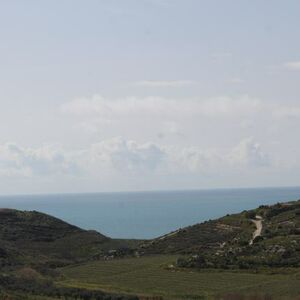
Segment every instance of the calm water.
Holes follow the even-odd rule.
[[[27,210],[35,210],[47,213],[86,229],[94,229],[111,237],[128,238],[152,238],[169,232],[181,227],[222,216],[228,213],[240,212],[245,209],[254,208],[262,204],[272,204],[278,202],[300,199],[300,187],[293,188],[276,188],[212,190],[190,191],[141,192],[123,193],[72,194],[57,195],[0,196],[0,207],[13,208]]]

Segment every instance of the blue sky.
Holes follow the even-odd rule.
[[[299,152],[300,140],[296,133],[300,123],[299,81],[300,77],[300,1],[173,1],[169,0],[29,1],[1,1],[0,8],[0,188],[3,193],[31,193],[174,189],[257,186],[297,185],[300,177]]]

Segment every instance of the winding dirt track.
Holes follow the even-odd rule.
[[[261,235],[262,229],[262,222],[263,220],[261,216],[256,215],[255,219],[250,220],[256,225],[256,229],[253,234],[252,238],[249,243],[249,245],[252,245],[255,238]]]

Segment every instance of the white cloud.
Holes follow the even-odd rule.
[[[186,146],[181,149],[175,148],[169,149],[168,154],[170,165],[169,164],[170,169],[176,172],[186,172],[201,173],[214,172],[218,170],[221,165],[224,165],[225,159],[226,154],[221,151],[218,152],[214,149],[202,149],[198,147],[192,147]]]
[[[224,173],[228,170],[247,166],[253,168],[270,165],[270,158],[262,150],[260,145],[250,138],[243,140],[235,147],[229,150],[223,149],[202,149],[199,147],[186,146],[182,147],[167,146],[148,142],[143,144],[133,140],[127,140],[117,137],[92,144],[88,148],[70,152],[57,148],[52,147],[26,148],[11,144],[0,145],[0,175],[13,177],[14,176],[30,177],[35,176],[45,177],[58,174],[65,175],[81,176],[83,174],[91,176],[105,176],[116,173],[138,177],[142,174],[146,175],[158,171],[162,171],[166,174],[171,173],[184,174],[185,172],[202,173],[212,173],[217,172],[222,168]]]
[[[264,105],[262,101],[258,99],[250,97],[246,95],[238,98],[222,97],[218,97],[207,99],[172,99],[160,97],[149,97],[143,98],[129,97],[118,99],[108,99],[99,95],[95,95],[90,98],[79,98],[69,102],[61,106],[61,112],[81,116],[96,116],[101,119],[112,120],[124,117],[140,117],[144,115],[152,115],[166,117],[171,119],[185,117],[189,118],[197,116],[216,117],[230,117],[236,115],[241,116],[259,112],[264,109]]]
[[[133,85],[143,87],[155,88],[159,88],[174,87],[174,88],[179,87],[185,87],[190,86],[196,84],[196,82],[191,80],[144,80],[142,81],[138,81],[133,84]]]
[[[205,99],[191,98],[183,99],[179,99],[159,97],[147,97],[143,98],[133,97],[129,97],[114,99],[105,98],[99,95],[95,95],[91,97],[79,98],[66,103],[61,106],[61,113],[76,116],[77,127],[83,128],[87,133],[94,134],[109,132],[110,136],[120,135],[120,132],[127,132],[126,138],[131,137],[133,132],[137,133],[133,138],[140,138],[142,132],[147,132],[148,138],[172,136],[179,138],[190,135],[190,131],[197,127],[202,129],[206,121],[214,122],[214,126],[220,126],[218,130],[223,130],[224,126],[247,123],[255,125],[247,128],[255,133],[258,124],[269,123],[268,127],[277,125],[273,121],[279,122],[282,119],[297,119],[300,115],[300,105],[278,104],[264,101],[245,95],[238,97],[217,97]],[[193,127],[188,125],[193,121]],[[242,129],[248,129],[243,125]],[[108,138],[107,134],[104,138]]]
[[[166,154],[162,148],[152,143],[138,143],[135,141],[122,139],[121,137],[106,140],[92,145],[88,153],[93,163],[98,163],[109,164],[113,168],[119,171],[132,172],[137,173],[135,172],[153,171],[162,163],[164,159]]]
[[[166,151],[171,163],[179,170],[185,170],[196,173],[216,173],[221,172],[225,174],[237,169],[245,169],[246,166],[249,169],[260,167],[271,167],[272,163],[271,157],[263,151],[261,145],[252,138],[247,138],[240,141],[239,144],[229,149],[202,149],[199,147],[185,147],[181,149],[173,149]]]
[[[257,178],[263,178],[265,170],[274,170],[276,164],[284,168],[288,165],[292,165],[292,156],[285,153],[292,153],[299,141],[288,136],[282,136],[282,132],[289,132],[299,124],[300,108],[296,103],[276,103],[255,98],[246,95],[238,97],[217,97],[205,99],[193,98],[179,99],[160,97],[128,97],[116,99],[110,99],[95,95],[93,97],[76,99],[64,104],[61,108],[62,112],[71,116],[76,124],[85,124],[85,130],[98,133],[89,136],[90,140],[101,138],[102,142],[96,144],[89,149],[85,149],[87,157],[94,157],[93,162],[79,163],[87,172],[97,165],[97,170],[104,169],[109,172],[119,172],[136,174],[140,172],[147,174],[163,172],[167,175],[186,176],[194,180],[201,174],[208,174],[213,180],[218,176],[232,174],[233,186],[235,185],[234,180],[239,180],[238,173],[247,174],[251,171],[258,173]],[[279,139],[283,142],[275,147],[271,141]],[[122,136],[122,139],[111,140],[111,136]],[[252,138],[242,139],[254,135],[261,143],[257,142]],[[168,177],[167,181],[171,186],[172,178]],[[153,182],[157,179],[149,179],[148,175],[149,182]],[[153,141],[150,148],[148,141]],[[272,156],[269,149],[273,149]]]
[[[63,151],[54,147],[45,146],[38,148],[24,148],[12,143],[8,143],[0,146],[0,174],[7,176],[35,176],[33,175],[44,176],[55,174],[74,174],[77,168],[74,163],[67,159]]]
[[[247,138],[243,140],[235,147],[234,147],[229,156],[229,160],[232,165],[235,166],[241,166],[239,165],[246,166],[259,167],[266,166],[270,165],[271,161],[269,156],[265,153],[262,151],[261,146],[260,144],[256,142],[253,138]]]

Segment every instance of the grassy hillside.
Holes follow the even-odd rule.
[[[180,253],[184,254],[191,253],[195,253],[209,249],[218,247],[223,243],[231,240],[237,236],[246,241],[250,240],[254,227],[251,221],[242,214],[237,214],[224,217],[217,220],[212,220],[208,221],[181,229],[178,230],[166,235],[147,242],[141,245],[141,252],[145,254],[176,254]]]
[[[86,231],[43,213],[4,209],[0,209],[0,299],[132,299],[224,299],[296,299],[300,294],[300,200],[271,206],[262,206],[256,209],[235,214],[187,227],[150,241],[124,240],[111,239],[95,231]]]
[[[131,258],[80,264],[61,269],[65,277],[61,284],[67,286],[93,288],[99,288],[109,291],[134,293],[140,295],[149,295],[160,296],[166,299],[299,299],[300,293],[300,274],[299,219],[300,201],[272,205],[262,206],[256,209],[223,217],[219,219],[206,222],[175,231],[169,234],[141,244],[138,251],[142,254],[141,258]],[[257,230],[258,223],[262,226],[258,234],[254,235]]]
[[[20,211],[7,209],[0,210],[0,243],[1,262],[3,266],[8,265],[15,265],[32,263],[63,264],[72,261],[85,258],[91,255],[96,251],[98,245],[108,242],[108,238],[96,232],[89,231],[85,231],[74,226],[68,224],[58,219],[41,213],[35,212]]]
[[[138,241],[132,240],[117,240],[111,239],[95,231],[86,231],[51,216],[41,213],[33,211],[20,211],[9,209],[0,209],[0,292],[1,290],[0,299],[57,299],[61,297],[84,299],[137,299],[130,296],[126,297],[104,293],[100,290],[92,291],[85,289],[58,288],[54,283],[61,275],[55,268],[80,262],[93,260],[120,255],[125,256],[132,253],[131,247],[136,248]]]
[[[238,268],[243,269],[260,268],[264,267],[266,268],[291,267],[296,268],[300,267],[300,200],[295,202],[283,203],[270,206],[262,206],[254,210],[244,212],[240,214],[225,217],[218,220],[219,223],[233,225],[239,223],[246,228],[243,234],[238,232],[228,240],[224,239],[212,246],[193,253],[189,258],[183,258],[177,261],[177,265],[183,267],[210,268],[218,268],[233,269]],[[260,234],[253,239],[253,233],[256,231],[255,222],[259,222],[262,228]]]
[[[178,256],[174,255],[168,256],[159,255],[139,258],[130,258],[118,260],[96,262],[67,267],[62,270],[65,278],[61,283],[65,286],[71,287],[100,288],[107,291],[127,293],[132,293],[140,295],[154,295],[163,297],[163,299],[296,299],[300,294],[300,269],[293,273],[281,274],[270,274],[263,272],[258,274],[251,272],[240,272],[213,270],[204,269],[200,271],[196,270],[179,270],[171,267],[175,262]]]
[[[0,209],[0,264],[2,268],[23,265],[42,265],[54,267],[85,260],[98,258],[105,255],[105,253],[112,249],[116,249],[125,248],[137,245],[137,241],[115,240],[109,238],[95,231],[87,231],[45,214],[33,211],[20,211],[9,209]]]

